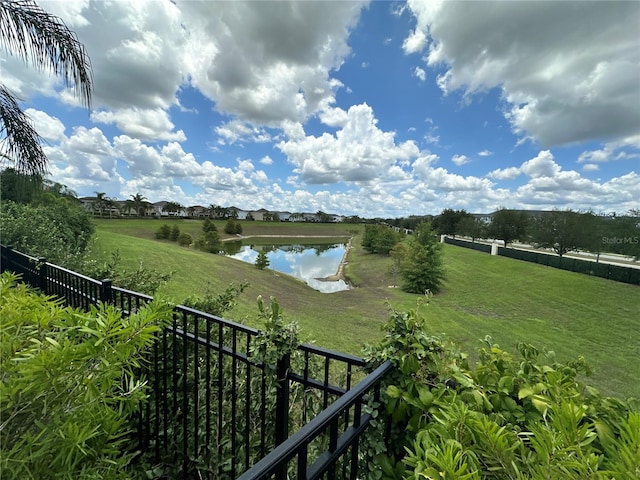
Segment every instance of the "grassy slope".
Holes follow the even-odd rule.
[[[443,292],[434,297],[429,306],[420,307],[433,334],[447,334],[469,352],[475,350],[479,339],[489,335],[502,346],[512,351],[516,342],[523,341],[554,350],[561,361],[569,360],[583,354],[595,370],[592,383],[608,394],[640,396],[640,376],[634,362],[640,355],[639,327],[640,297],[638,287],[618,283],[447,245],[445,258],[448,275]],[[307,339],[314,339],[318,345],[357,354],[363,343],[376,341],[381,336],[380,327],[387,318],[387,301],[397,310],[415,308],[418,297],[388,287],[395,282],[390,273],[391,259],[364,253],[356,240],[350,255],[346,273],[357,286],[352,290],[323,295],[291,277],[268,270],[260,271],[251,265],[239,261],[182,248],[173,243],[131,237],[153,238],[153,232],[161,221],[99,221],[97,249],[103,252],[118,248],[124,259],[142,259],[145,265],[164,271],[173,270],[176,274],[160,293],[178,302],[192,293],[202,293],[208,284],[215,290],[224,288],[231,282],[250,281],[250,286],[236,309],[228,317],[257,327],[255,299],[260,293],[264,297],[275,296],[283,307],[286,319],[298,321]],[[246,234],[289,235],[302,226],[302,235],[340,235],[355,226],[256,224],[244,223]],[[198,235],[200,222],[176,220],[182,230]]]

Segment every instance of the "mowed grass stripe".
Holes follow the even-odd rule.
[[[478,348],[478,340],[489,335],[504,348],[513,352],[518,341],[555,351],[559,360],[566,361],[583,355],[594,368],[594,376],[588,381],[607,394],[640,397],[640,373],[636,363],[640,355],[640,291],[639,287],[497,256],[445,244],[445,263],[448,275],[442,291],[419,309],[426,318],[429,333],[446,335],[471,354]],[[382,334],[380,329],[388,317],[387,303],[397,310],[414,309],[420,296],[407,294],[391,286],[398,281],[391,273],[392,259],[365,253],[355,238],[346,272],[355,285],[352,290],[323,295],[291,277],[269,270],[260,271],[252,265],[231,259],[179,247],[174,243],[149,239],[161,221],[127,221],[140,223],[126,235],[113,232],[120,227],[108,221],[99,221],[97,250],[106,252],[118,248],[126,264],[136,265],[141,260],[148,266],[163,271],[171,270],[176,272],[172,280],[158,292],[177,303],[192,293],[201,294],[208,287],[219,292],[231,282],[250,281],[250,286],[240,299],[238,307],[227,317],[259,328],[255,299],[259,295],[276,297],[283,308],[286,319],[300,323],[304,338],[324,347],[357,354],[363,344],[376,342]],[[294,234],[323,236],[334,230],[324,228],[322,234],[306,223],[301,230],[286,224],[286,228],[269,230],[275,235]],[[255,234],[246,221],[244,234]],[[202,222],[194,221],[196,228]]]

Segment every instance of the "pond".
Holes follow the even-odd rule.
[[[264,250],[269,260],[269,268],[295,277],[305,282],[312,288],[324,293],[331,293],[350,289],[344,280],[332,278],[338,270],[347,246],[343,243],[320,245],[245,245],[240,242],[225,242],[224,246],[228,256],[245,262],[254,264],[260,250]]]

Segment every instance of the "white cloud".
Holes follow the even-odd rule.
[[[404,41],[402,47],[405,53],[405,54],[409,54],[416,53],[422,51],[427,43],[427,37],[423,30],[415,29]]]
[[[505,169],[497,169],[492,171],[487,174],[488,177],[497,179],[498,180],[512,180],[518,177],[521,173],[520,168],[516,167],[509,167]]]
[[[505,114],[516,134],[534,139],[546,146],[569,144],[591,139],[620,139],[637,133],[640,129],[640,116],[637,109],[640,104],[640,56],[638,47],[640,7],[638,2],[464,2],[437,2],[414,0],[407,4],[417,21],[416,29],[408,34],[404,45],[405,53],[419,53],[428,47],[427,64],[432,67],[444,67],[446,71],[437,78],[439,86],[446,94],[461,88],[468,101],[474,93],[498,87],[508,104]]]
[[[453,155],[451,159],[454,164],[458,166],[460,166],[470,162],[471,160],[470,158],[464,155]]]
[[[346,42],[350,30],[356,23],[363,4],[358,2],[180,2],[179,6],[189,37],[185,58],[185,68],[190,73],[191,84],[217,103],[215,108],[256,124],[276,126],[285,120],[299,121],[333,103],[335,90],[343,84],[331,77],[331,72],[340,67],[350,50]]]
[[[186,136],[182,130],[174,131],[174,125],[169,118],[168,112],[160,108],[152,109],[127,108],[114,111],[110,111],[102,110],[91,113],[91,120],[97,123],[116,124],[119,129],[128,136],[144,140],[153,140],[176,141],[182,142],[186,140]]]
[[[482,157],[485,157],[493,155],[493,152],[485,149],[485,150],[478,152],[478,155]]]
[[[603,148],[599,150],[587,151],[581,153],[578,159],[578,163],[587,162],[605,162],[640,157],[640,152],[631,153],[621,149],[629,148],[635,150],[640,150],[640,135],[635,135],[616,142],[611,142],[605,143]]]
[[[42,138],[52,141],[58,141],[64,139],[65,126],[57,117],[53,117],[42,111],[29,108],[24,111],[25,113],[31,120],[35,129]]]
[[[253,126],[245,122],[236,119],[214,128],[214,132],[219,136],[218,143],[221,145],[226,145],[233,144],[237,142],[244,143],[242,142],[265,143],[271,141],[272,137],[265,129]]]
[[[273,159],[269,156],[267,155],[260,159],[260,163],[266,165],[272,165],[273,163]]]
[[[550,151],[547,150],[539,152],[538,156],[523,163],[520,168],[521,172],[532,178],[545,177],[552,177],[556,175],[560,172],[561,168],[555,161],[553,156]]]
[[[362,182],[367,183],[382,177],[384,172],[397,163],[405,161],[418,155],[419,150],[413,141],[396,144],[394,132],[385,132],[378,129],[372,109],[366,104],[351,106],[347,113],[348,119],[344,127],[334,135],[325,133],[318,137],[308,136],[280,142],[277,146],[288,158],[289,162],[295,166],[294,173],[299,174],[302,180],[309,184],[320,184],[346,182]]]
[[[420,81],[424,82],[426,79],[426,74],[425,70],[419,67],[415,67],[415,68],[413,72],[413,76],[417,77]]]
[[[595,164],[585,164],[584,166],[583,164],[582,170],[586,172],[599,171],[599,165]]]

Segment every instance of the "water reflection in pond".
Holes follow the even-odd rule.
[[[341,279],[327,279],[337,273],[346,248],[344,244],[313,245],[262,245],[258,246],[244,245],[240,242],[225,242],[224,246],[226,254],[234,258],[250,263],[255,263],[259,250],[266,251],[269,262],[269,268],[298,278],[304,281],[311,287],[324,293],[330,293],[349,289],[348,285]]]

